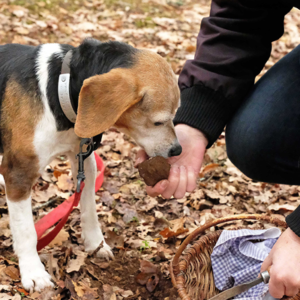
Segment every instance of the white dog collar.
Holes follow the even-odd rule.
[[[72,56],[72,50],[68,51],[63,60],[61,71],[61,73],[59,77],[58,88],[58,95],[60,104],[63,111],[66,117],[73,123],[75,123],[77,114],[76,113],[73,108],[70,96],[70,66],[69,68],[71,58]]]

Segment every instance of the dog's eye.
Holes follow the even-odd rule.
[[[164,124],[161,122],[155,122],[154,125],[156,126],[160,126]]]

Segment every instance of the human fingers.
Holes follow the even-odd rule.
[[[197,177],[193,167],[189,166],[188,165],[186,172],[187,170],[187,183],[186,190],[187,192],[191,192],[196,189],[196,183]]]
[[[285,290],[284,284],[282,282],[278,283],[276,283],[277,279],[274,273],[271,274],[272,261],[273,257],[273,252],[270,252],[269,254],[264,261],[261,267],[261,273],[265,271],[268,271],[270,276],[269,287],[269,291],[272,297],[273,296],[275,298],[280,298],[284,296]]]
[[[163,180],[159,182],[153,187],[149,186],[146,187],[146,191],[149,196],[154,197],[155,197],[162,194],[165,191],[169,184],[169,181],[167,180]]]
[[[283,295],[288,296],[294,296],[299,292],[300,284],[299,276],[298,276],[294,272],[294,270],[286,269],[279,267],[274,264],[271,268],[272,268],[272,274],[270,275],[269,290],[271,295],[276,298],[281,298]]]
[[[169,181],[169,185],[168,186],[163,193],[161,193],[162,196],[167,199],[171,198],[174,194],[176,190],[179,183],[180,175],[180,171],[178,166],[174,165],[171,168],[168,180]]]
[[[134,167],[136,167],[141,163],[147,159],[148,159],[148,157],[146,153],[143,149],[139,149],[136,155],[136,157]]]
[[[180,199],[184,197],[186,192],[187,186],[187,182],[188,180],[187,175],[187,171],[185,167],[186,166],[180,166],[179,169],[179,182],[174,194],[174,197],[178,199]]]
[[[272,260],[272,253],[271,251],[264,261],[261,266],[261,272],[263,272],[267,270],[268,270],[268,271],[270,275],[271,270]]]
[[[285,296],[287,296],[292,297],[297,295],[299,291],[299,286],[293,285],[289,285],[285,287]]]
[[[153,187],[147,186],[146,189],[147,194],[152,197],[157,197],[155,196],[161,195],[165,198],[168,199],[173,196],[175,192],[179,182],[179,173],[180,175],[179,168],[176,166],[172,166],[170,170],[170,172],[168,180],[164,180],[159,182]]]
[[[281,299],[285,294],[285,287],[282,281],[278,280],[278,278],[273,273],[273,277],[270,278],[269,285],[269,292],[273,298]]]

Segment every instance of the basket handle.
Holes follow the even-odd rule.
[[[172,279],[174,285],[174,282],[176,287],[176,281],[175,281],[173,268],[177,267],[179,263],[179,259],[182,253],[189,243],[201,233],[202,233],[209,228],[218,225],[218,224],[236,220],[256,220],[271,223],[277,226],[281,226],[285,228],[289,227],[285,224],[287,223],[276,218],[264,215],[256,214],[241,214],[239,215],[235,215],[222,218],[219,218],[207,223],[196,229],[188,236],[180,246],[170,264],[170,272]]]

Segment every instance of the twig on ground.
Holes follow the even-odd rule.
[[[89,256],[90,257],[95,257],[98,251],[102,248],[103,248],[103,240],[99,245]]]
[[[200,182],[203,183],[205,182],[206,183],[210,181],[214,176],[215,175],[213,172],[213,174],[206,178],[207,177],[204,177],[200,178]]]
[[[55,202],[60,199],[61,199],[60,197],[56,197],[52,199],[51,199],[44,203],[40,205],[33,208],[32,211],[35,212],[42,208],[44,208]]]
[[[51,251],[49,259],[49,273],[54,283],[55,282],[56,282],[57,279],[55,278],[53,270],[53,254]]]

